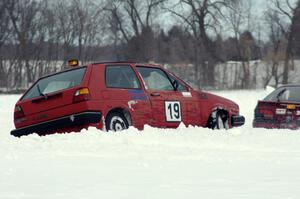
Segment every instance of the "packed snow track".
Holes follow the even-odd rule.
[[[253,111],[257,101],[267,95],[268,91],[259,90],[257,91],[227,91],[215,93],[233,100],[240,105],[241,112],[246,118],[246,124],[242,127],[224,131],[214,131],[207,129],[181,126],[177,129],[157,129],[146,127],[144,131],[140,132],[132,128],[122,133],[104,133],[92,128],[81,133],[58,134],[41,137],[34,135],[17,138],[9,135],[13,127],[13,113],[14,105],[20,96],[16,95],[0,95],[0,199],[68,199],[94,199],[98,198],[129,199],[178,199],[197,199],[201,198],[214,199],[283,199],[299,198],[300,192],[300,131],[256,129],[252,128]]]

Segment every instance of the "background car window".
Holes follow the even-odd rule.
[[[24,96],[22,99],[29,99],[40,96],[42,94],[47,94],[49,93],[58,91],[76,86],[80,84],[81,83],[85,73],[86,69],[87,68],[79,68],[81,69],[72,70],[61,73],[44,78],[40,79]]]
[[[273,101],[277,101],[279,99],[281,101],[300,101],[300,88],[298,87],[283,87],[281,88],[276,90],[264,99],[265,100]]]
[[[266,101],[277,101],[277,98],[278,94],[285,88],[281,88],[277,89],[270,94],[266,97],[263,99]]]
[[[143,79],[143,80],[145,83],[146,89],[153,90],[164,90],[173,91],[174,89],[169,79],[165,73],[161,70],[157,68],[145,67],[137,67],[137,69]]]
[[[285,101],[300,101],[300,88],[294,87],[288,87],[290,88],[286,88],[286,89],[281,96],[280,100]]]
[[[138,80],[133,70],[130,66],[106,66],[105,79],[106,77],[106,86],[112,88],[121,88],[136,89],[140,88],[140,85]]]

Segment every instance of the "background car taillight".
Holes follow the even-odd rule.
[[[22,106],[17,105],[16,107],[15,105],[14,115],[14,119],[19,119],[24,117],[25,115],[21,107]]]
[[[82,88],[80,89],[79,89],[75,92],[73,100],[74,103],[85,101],[90,100],[91,96],[90,98],[90,93],[88,88]]]
[[[273,119],[274,117],[274,112],[272,110],[268,109],[263,109],[257,108],[259,109],[256,109],[255,113],[255,117],[257,118],[261,117],[259,118],[269,119]]]

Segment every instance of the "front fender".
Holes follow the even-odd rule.
[[[210,118],[211,114],[217,110],[223,110],[227,112],[228,114],[230,126],[233,126],[232,116],[239,116],[239,106],[234,102],[228,99],[209,93],[205,92],[200,92],[199,94],[199,98],[200,108],[202,120],[202,125],[205,126]]]

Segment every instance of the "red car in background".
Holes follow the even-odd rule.
[[[258,127],[265,128],[281,128],[298,129],[300,126],[300,85],[285,85],[278,88],[261,101],[259,101],[255,109],[255,116],[253,122],[253,127],[260,128]]]
[[[132,126],[142,130],[145,124],[155,127],[164,128],[177,128],[181,122],[186,125],[201,126],[214,129],[229,128],[243,125],[245,120],[244,117],[239,115],[239,108],[237,104],[227,99],[202,91],[196,91],[178,77],[159,66],[150,64],[143,64],[123,62],[108,62],[106,63],[96,63],[85,66],[77,67],[41,78],[32,85],[16,104],[14,114],[14,121],[16,129],[10,133],[17,137],[34,133],[42,135],[58,132],[66,132],[79,131],[90,126],[103,130],[119,131]]]

